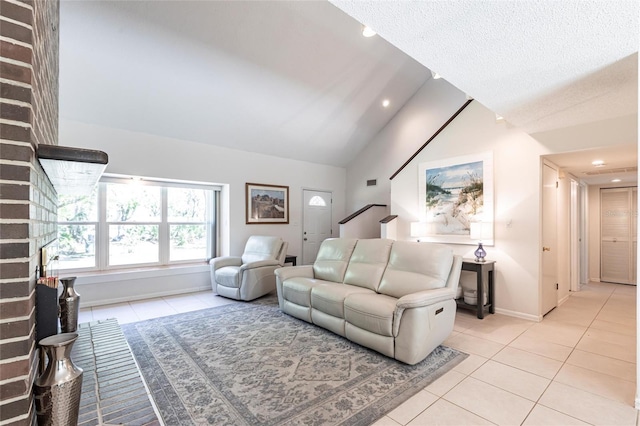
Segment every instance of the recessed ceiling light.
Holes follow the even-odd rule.
[[[595,160],[592,162],[592,166],[593,165],[597,167],[602,166],[606,165],[605,164],[603,160]]]
[[[382,106],[386,108],[390,105],[390,101],[388,99],[384,99],[382,102]]]
[[[612,183],[616,183],[621,182],[621,179],[615,178],[617,179],[612,179],[611,181]]]
[[[372,29],[369,27],[365,25],[362,30],[362,35],[367,38],[376,35],[376,32]]]

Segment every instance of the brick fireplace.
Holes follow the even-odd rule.
[[[42,144],[58,145],[58,108],[59,0],[36,1],[32,0],[0,0],[0,325],[0,423],[10,425],[28,425],[34,422],[32,384],[36,374],[37,356],[35,349],[35,287],[39,248],[56,238],[57,195],[36,159],[36,148]]]

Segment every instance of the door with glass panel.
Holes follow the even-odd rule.
[[[305,190],[303,192],[304,207],[303,212],[303,221],[302,264],[312,264],[316,258],[320,244],[332,234],[331,224],[332,192]]]

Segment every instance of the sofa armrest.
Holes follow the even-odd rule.
[[[450,273],[449,277],[446,284],[446,288],[452,289],[454,292],[454,294],[457,293],[457,289],[459,285],[459,283],[463,261],[462,256],[458,255],[454,255],[454,259]]]
[[[230,266],[241,266],[242,262],[241,257],[231,256],[227,256],[223,257],[219,257],[211,259],[209,263],[211,267],[214,271],[223,267]]]
[[[313,278],[314,276],[313,267],[310,265],[303,265],[299,266],[293,266],[281,267],[275,270],[276,280],[276,288],[280,310],[284,312],[283,284],[285,280],[295,277],[302,277]]]
[[[442,288],[436,289],[422,291],[403,296],[397,302],[394,314],[393,329],[393,334],[395,338],[398,335],[403,314],[406,309],[411,309],[425,307],[441,302],[455,299],[455,291],[449,288]]]
[[[263,260],[251,262],[246,263],[241,265],[241,271],[257,268],[270,266],[273,267],[279,267],[280,265],[277,259],[271,259],[267,260]]]
[[[312,265],[303,265],[299,266],[291,266],[278,268],[276,271],[276,275],[278,279],[282,282],[290,278],[299,277],[314,278],[313,267]]]
[[[397,300],[396,309],[405,309],[426,306],[446,300],[451,299],[455,299],[455,291],[449,288],[442,288],[436,289],[422,291],[406,295]]]

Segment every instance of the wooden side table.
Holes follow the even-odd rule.
[[[473,259],[463,259],[462,270],[475,272],[477,277],[477,305],[471,305],[464,302],[464,298],[458,299],[456,301],[458,308],[463,309],[476,311],[478,319],[483,319],[486,312],[493,314],[495,313],[494,288],[494,279],[495,261],[490,260],[482,262],[477,262]],[[484,290],[485,275],[487,278],[487,303],[483,305],[485,293]]]

